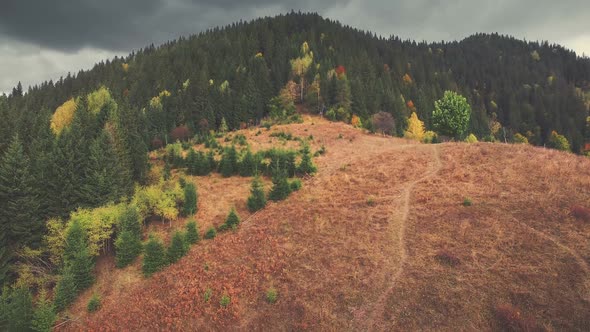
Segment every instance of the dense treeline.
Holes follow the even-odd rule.
[[[587,108],[584,104],[590,78],[590,59],[577,57],[574,53],[559,46],[546,43],[526,42],[503,36],[478,34],[459,42],[431,44],[381,38],[311,14],[293,14],[238,23],[222,28],[217,28],[156,47],[152,45],[125,58],[118,58],[98,64],[91,70],[31,88],[24,96],[21,87],[15,88],[11,96],[0,102],[0,111],[5,122],[0,139],[0,149],[5,150],[16,130],[26,144],[39,134],[35,126],[44,109],[53,110],[69,98],[86,94],[104,85],[109,88],[118,104],[124,103],[132,109],[144,109],[145,130],[141,134],[146,144],[157,138],[165,142],[170,139],[169,134],[176,126],[187,125],[192,131],[217,128],[224,117],[231,129],[253,120],[259,120],[268,110],[268,101],[291,79],[306,83],[311,91],[317,78],[320,103],[329,106],[337,103],[350,105],[350,112],[364,119],[379,111],[391,112],[396,120],[397,134],[402,134],[407,118],[414,109],[429,129],[435,100],[440,98],[445,90],[455,90],[466,97],[474,109],[469,130],[481,138],[495,133],[498,122],[503,128],[501,136],[522,133],[534,144],[544,145],[553,130],[565,135],[576,152],[583,146]],[[306,40],[313,55],[313,65],[302,75],[295,74],[290,61],[300,56],[300,46]],[[338,67],[346,72],[350,93],[347,101],[338,100],[337,88],[338,80],[331,79],[330,71]],[[312,106],[317,100],[301,94]]]
[[[428,129],[434,128],[432,119],[435,103],[449,89],[464,95],[471,106],[468,132],[489,140],[527,140],[535,145],[551,145],[554,132],[564,135],[574,152],[580,152],[590,136],[586,123],[590,101],[590,60],[556,45],[520,41],[506,36],[478,34],[459,42],[430,44],[376,36],[312,14],[291,13],[273,18],[265,18],[210,30],[156,47],[152,45],[128,56],[99,63],[91,70],[23,90],[20,84],[7,96],[0,96],[0,154],[2,161],[0,174],[0,277],[8,274],[7,267],[15,250],[21,246],[38,247],[46,220],[56,217],[66,219],[73,210],[119,202],[133,193],[134,183],[143,183],[148,169],[146,150],[215,130],[226,131],[258,122],[265,116],[292,115],[295,109],[294,103],[304,103],[311,112],[321,112],[330,118],[370,126],[372,114],[389,115],[394,120],[393,133],[402,136],[408,125],[407,120],[414,111]],[[232,163],[224,163],[221,170],[229,175],[241,171]],[[191,155],[192,164],[206,163],[210,156]]]

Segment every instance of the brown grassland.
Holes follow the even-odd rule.
[[[283,144],[268,134],[282,130],[302,138],[313,134],[312,151],[324,145],[328,152],[314,159],[320,171],[313,177],[303,181],[303,188],[281,203],[272,203],[252,216],[245,207],[251,179],[235,177],[224,179],[217,175],[188,178],[198,184],[199,210],[196,216],[201,232],[223,222],[231,206],[235,206],[243,221],[239,228],[193,246],[187,256],[148,279],[141,277],[140,260],[126,269],[115,269],[113,258],[100,257],[97,267],[97,281],[70,309],[71,321],[60,327],[67,330],[119,331],[192,330],[292,331],[297,330],[357,330],[394,331],[427,330],[461,331],[514,329],[533,330],[587,330],[590,326],[590,221],[575,217],[571,207],[590,208],[590,158],[525,145],[448,143],[435,145],[418,144],[407,140],[367,134],[342,123],[333,123],[314,117],[301,124],[276,126],[257,135],[258,128],[242,130],[254,150]],[[92,293],[102,294],[102,309],[89,315],[84,308]],[[170,224],[150,224],[151,230],[168,235],[173,228],[182,227],[185,219]],[[267,303],[264,293],[273,286],[279,293],[275,304]],[[219,305],[223,294],[232,299],[226,308]],[[298,147],[297,142],[287,141],[286,146]],[[210,289],[209,302],[203,295]],[[464,207],[466,197],[473,203]]]

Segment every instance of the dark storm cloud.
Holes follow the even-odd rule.
[[[20,80],[26,86],[90,67],[96,62],[115,55],[124,55],[133,50],[152,43],[156,44],[217,26],[229,24],[236,21],[287,12],[291,9],[318,13],[346,24],[375,32],[384,36],[395,35],[405,38],[432,41],[461,39],[476,32],[498,32],[529,40],[547,40],[565,45],[581,54],[590,54],[590,3],[586,0],[414,0],[410,1],[382,0],[242,0],[0,0],[0,92],[9,90]]]
[[[0,12],[0,34],[13,39],[26,41],[54,49],[74,50],[83,47],[95,47],[113,50],[129,49],[129,47],[140,47],[151,42],[160,42],[177,36],[182,33],[193,33],[220,24],[227,24],[244,16],[249,19],[256,13],[285,11],[294,8],[305,8],[323,10],[338,3],[344,3],[348,1],[325,1],[318,4],[313,1],[303,1],[285,0],[281,2],[266,0],[241,1],[237,0],[131,0],[127,1],[111,0],[80,0],[76,1],[66,0],[7,0]]]

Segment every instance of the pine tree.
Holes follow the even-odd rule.
[[[317,170],[316,166],[313,164],[311,151],[309,146],[308,144],[304,144],[301,153],[302,151],[302,158],[300,163],[297,168],[297,172],[300,174],[312,174],[316,172]]]
[[[76,286],[74,281],[74,277],[69,267],[66,267],[63,272],[59,280],[56,285],[54,293],[54,300],[56,311],[60,312],[67,308],[75,299],[77,293]]]
[[[198,226],[196,222],[197,221],[191,220],[186,224],[186,241],[190,244],[194,244],[199,242],[200,240],[200,235],[198,230]]]
[[[25,155],[19,137],[15,137],[1,160],[0,169],[0,249],[0,283],[4,281],[9,262],[12,256],[12,251],[21,245],[39,246],[44,226],[38,215],[38,197],[33,187],[34,179],[29,171],[29,160]]]
[[[150,276],[154,273],[160,270],[167,264],[166,255],[162,242],[155,236],[151,234],[150,238],[145,246],[145,252],[143,260],[142,269],[144,276]]]
[[[185,197],[183,208],[183,215],[188,216],[195,214],[197,210],[198,197],[196,189],[194,183],[187,183],[184,188],[184,199]]]
[[[171,177],[171,167],[169,163],[167,162],[166,161],[164,166],[163,173],[163,177],[165,181],[168,181]]]
[[[266,198],[262,181],[260,177],[256,176],[252,183],[251,190],[251,194],[247,201],[247,205],[250,212],[254,212],[259,210],[265,207],[266,203]]]
[[[10,296],[10,302],[8,308],[8,322],[7,331],[26,331],[30,330],[30,324],[33,318],[33,306],[31,293],[27,287],[19,287],[12,290]]]
[[[171,242],[170,246],[167,253],[168,258],[171,263],[175,263],[186,254],[186,250],[187,246],[186,246],[184,237],[182,233],[178,231],[176,231],[173,236]]]
[[[37,302],[37,305],[34,311],[33,318],[31,322],[31,327],[33,331],[40,332],[51,332],[53,328],[55,322],[57,318],[55,311],[55,306],[47,298],[45,292],[41,292],[41,293]]]
[[[142,244],[140,239],[129,230],[125,230],[118,234],[117,238],[115,241],[116,256],[115,258],[117,267],[121,268],[125,267],[130,264],[134,261],[136,257],[140,255],[142,250]]]
[[[291,192],[291,190],[286,173],[284,170],[279,169],[275,169],[273,176],[272,183],[273,181],[273,186],[269,194],[269,199],[273,201],[278,201],[283,200],[287,198]]]

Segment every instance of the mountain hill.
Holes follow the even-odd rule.
[[[497,34],[478,34],[459,42],[423,43],[376,36],[312,14],[292,13],[214,29],[97,64],[93,69],[24,90],[20,83],[9,96],[0,97],[0,286],[0,329],[23,330],[33,324],[42,331],[52,327],[58,313],[58,327],[68,330],[221,330],[411,330],[514,329],[583,330],[590,324],[589,241],[590,159],[579,155],[590,142],[590,60],[554,44],[521,41]]]
[[[236,132],[245,136],[254,150],[280,145],[281,140],[272,133],[283,132],[296,137],[313,136],[312,151],[324,147],[326,152],[315,159],[319,170],[316,176],[304,181],[303,188],[286,201],[270,205],[253,215],[245,208],[250,181],[217,176],[186,178],[202,189],[197,218],[203,230],[220,223],[231,206],[235,206],[243,221],[238,231],[198,244],[182,260],[147,280],[141,279],[137,264],[125,270],[117,270],[111,257],[99,261],[97,285],[82,295],[70,311],[80,320],[67,325],[69,330],[119,330],[122,325],[131,330],[381,330],[499,330],[511,324],[549,330],[584,330],[590,321],[589,223],[572,217],[569,207],[587,203],[590,196],[590,159],[529,145],[447,143],[434,145],[420,144],[409,140],[370,135],[348,125],[313,117],[300,124],[277,126],[259,133],[257,128]],[[85,306],[92,292],[103,295],[103,306],[97,313],[87,314]],[[507,323],[501,318],[505,308],[516,308],[517,316]],[[277,303],[267,303],[266,292],[273,287],[278,293]],[[170,234],[167,224],[151,224],[151,229]],[[224,294],[232,300],[225,309],[219,303]],[[172,227],[182,227],[182,219]]]

